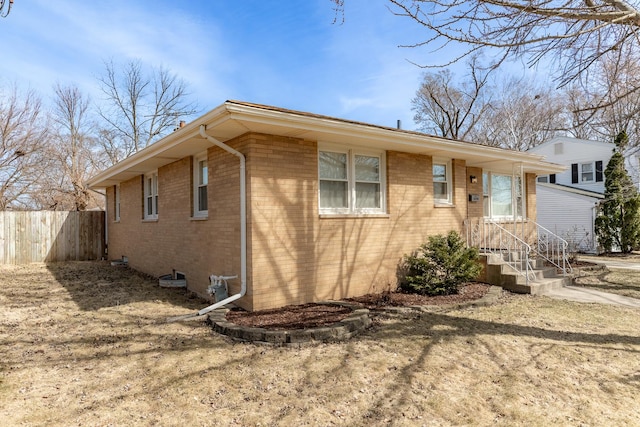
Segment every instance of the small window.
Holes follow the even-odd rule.
[[[145,197],[144,202],[144,219],[158,219],[158,176],[157,171],[149,174],[145,175],[144,188],[144,193]]]
[[[355,176],[356,210],[371,209],[376,210],[381,207],[380,186],[380,156],[370,156],[354,154],[355,166]]]
[[[120,221],[120,185],[115,185],[114,188],[114,219],[116,222]]]
[[[371,152],[323,144],[318,153],[319,183],[319,205],[321,213],[349,214],[356,213],[383,213],[385,209],[384,190],[384,154],[379,152]]]
[[[348,210],[349,206],[349,197],[348,193],[349,183],[347,169],[348,171],[348,153],[321,151],[319,155],[320,202],[321,209],[341,209]]]
[[[433,179],[434,199],[435,203],[444,204],[451,204],[453,199],[452,196],[451,169],[451,161],[442,161],[434,160],[433,167]]]
[[[584,183],[594,182],[595,180],[595,168],[593,163],[584,163],[580,165],[581,169],[581,182]]]
[[[193,188],[194,194],[193,203],[194,208],[193,217],[206,217],[208,214],[208,197],[207,193],[208,183],[208,174],[207,153],[202,154],[194,157],[194,183]]]
[[[549,179],[549,178],[546,174],[545,176],[541,176],[537,177],[537,182],[542,183],[548,183]]]

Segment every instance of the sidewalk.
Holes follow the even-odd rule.
[[[594,303],[607,304],[631,307],[640,308],[640,299],[632,298],[610,293],[608,293],[587,288],[571,286],[567,286],[546,292],[542,295],[553,298],[564,299],[577,302]]]
[[[640,270],[640,259],[630,259],[611,257],[602,257],[583,255],[581,255],[577,258],[581,261],[584,261],[606,266],[611,269],[621,269]]]
[[[580,302],[608,304],[629,307],[640,308],[640,299],[632,298],[610,293],[599,291],[593,289],[573,286],[565,286],[565,287],[548,291],[543,295],[553,298],[563,299]],[[608,258],[604,257],[586,256],[580,255],[579,260],[593,263],[603,265],[612,270],[619,269],[636,270],[640,271],[640,260],[636,259]]]

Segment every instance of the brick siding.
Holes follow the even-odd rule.
[[[251,133],[227,143],[247,156],[248,294],[236,303],[249,310],[259,310],[326,299],[336,299],[392,289],[397,286],[398,267],[403,257],[425,242],[428,236],[453,230],[462,231],[463,220],[469,216],[482,216],[482,199],[475,204],[468,201],[469,194],[482,194],[482,169],[467,168],[464,161],[453,159],[453,205],[434,206],[431,156],[388,151],[386,155],[387,216],[320,216],[318,208],[318,158],[316,141]],[[208,149],[208,219],[193,219],[192,158],[185,158],[158,169],[159,205],[157,221],[143,221],[143,184],[141,176],[121,183],[121,220],[115,223],[113,214],[109,216],[109,255],[111,259],[127,256],[131,267],[155,276],[170,273],[172,269],[186,273],[189,289],[204,297],[210,274],[240,275],[240,228],[239,159],[217,147]],[[535,176],[529,175],[526,188],[534,191],[527,199],[527,211],[535,215]],[[114,187],[107,189],[109,212],[114,212]],[[231,281],[230,295],[239,291],[239,280]],[[477,177],[477,183],[470,183],[470,174]]]

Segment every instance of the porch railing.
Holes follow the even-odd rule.
[[[532,247],[524,240],[495,221],[482,219],[468,219],[464,221],[467,244],[469,246],[478,248],[480,252],[498,257],[510,266],[518,273],[524,277],[528,286],[529,280],[535,279],[535,275],[531,263],[531,259]]]
[[[524,221],[507,221],[499,222],[491,219],[481,218],[472,218],[464,221],[467,244],[472,247],[476,247],[483,253],[498,255],[515,270],[525,277],[528,283],[529,279],[534,277],[532,263],[534,259],[541,259],[561,270],[563,275],[569,274],[572,270],[568,257],[568,242],[534,221],[530,220]]]
[[[537,243],[535,248],[538,255],[562,271],[563,275],[569,274],[573,271],[569,261],[568,246],[568,242],[549,230],[534,221],[530,222],[536,227]]]

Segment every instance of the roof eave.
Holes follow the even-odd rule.
[[[540,174],[558,173],[566,170],[565,166],[546,162],[540,155],[491,147],[408,131],[319,115],[235,101],[227,101],[211,111],[162,139],[91,178],[87,183],[90,188],[104,188],[135,176],[147,173],[165,164],[178,160],[180,156],[193,155],[211,145],[199,135],[199,126],[205,124],[208,132],[224,142],[249,131],[279,131],[292,135],[297,135],[315,138],[320,141],[324,138],[358,142],[364,145],[384,149],[463,159],[471,166],[486,167],[493,164],[519,163],[525,172]],[[191,144],[187,147],[179,150],[180,144]],[[222,128],[231,121],[229,128]],[[174,152],[174,157],[167,154]]]

